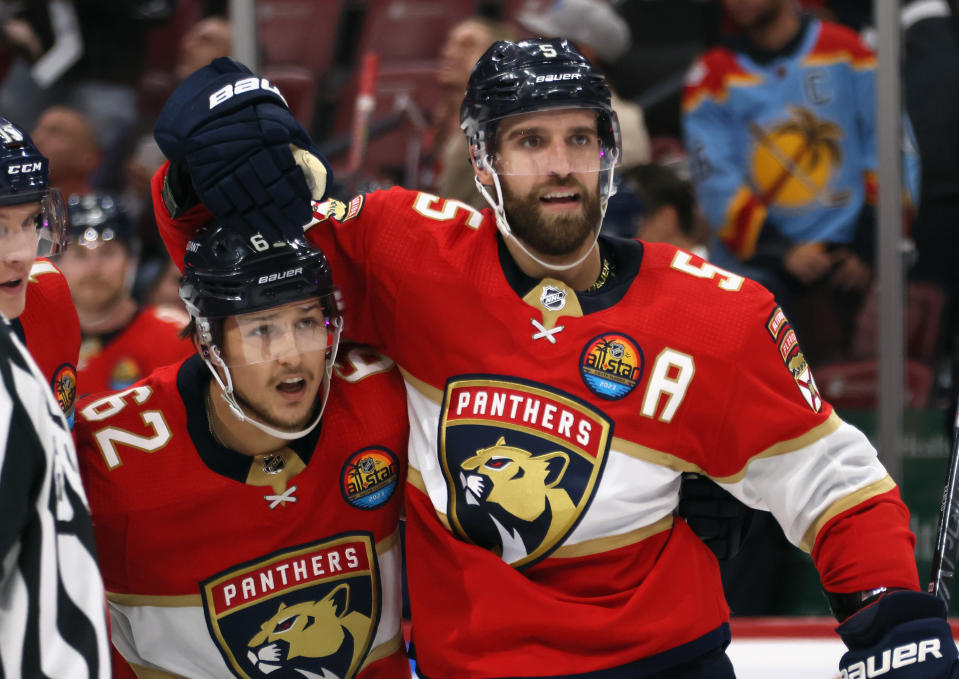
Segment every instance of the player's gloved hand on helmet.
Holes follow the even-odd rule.
[[[941,600],[926,593],[910,591],[897,591],[883,595],[879,600],[855,613],[838,626],[837,630],[849,650],[840,659],[840,679],[869,679],[876,676],[885,679],[959,679],[959,657],[946,616],[946,606]]]
[[[752,521],[753,511],[707,477],[693,473],[684,473],[680,490],[679,515],[685,519],[694,532],[713,552],[719,560],[727,560],[739,553],[748,534]]]
[[[217,218],[251,233],[259,232],[268,238],[302,236],[302,228],[312,217],[311,200],[323,200],[333,175],[306,131],[295,119],[275,86],[255,75],[246,66],[223,56],[195,72],[176,88],[161,112],[154,131],[156,141],[179,175],[187,174],[199,198]]]

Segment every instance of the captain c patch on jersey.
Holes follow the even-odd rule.
[[[257,679],[266,676],[276,679],[300,679],[314,677],[350,679],[359,672],[373,639],[381,608],[378,568],[372,537],[369,533],[351,533],[283,551],[222,572],[201,583],[204,610],[213,639],[234,675],[243,679]]]
[[[812,410],[817,413],[822,410],[822,400],[810,368],[800,348],[796,334],[779,306],[776,306],[767,321],[767,331],[777,346],[784,363],[792,375],[801,395]]]
[[[540,385],[502,376],[460,376],[447,381],[440,425],[439,455],[447,485],[450,523],[457,536],[499,554],[503,560],[515,567],[529,566],[550,554],[572,532],[590,503],[606,461],[614,423],[599,410],[571,395]]]

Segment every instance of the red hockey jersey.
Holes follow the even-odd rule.
[[[100,336],[90,335],[83,336],[78,367],[78,376],[82,396],[103,391],[124,389],[151,373],[157,368],[177,362],[195,352],[191,340],[179,338],[179,332],[189,323],[189,318],[183,310],[172,307],[158,307],[148,306],[140,309],[127,325],[118,332]]]
[[[38,259],[32,267],[27,287],[25,310],[11,324],[22,339],[50,385],[69,422],[73,422],[73,412],[78,392],[77,368],[81,337],[78,317],[66,279],[53,263],[45,259]]]
[[[75,431],[81,471],[90,500],[98,549],[110,606],[114,644],[141,676],[205,678],[322,676],[393,679],[409,675],[401,628],[401,555],[398,532],[408,433],[402,381],[391,362],[366,348],[343,346],[335,368],[331,394],[320,427],[284,448],[282,469],[269,469],[260,461],[223,448],[212,438],[203,401],[210,374],[199,356],[159,369],[127,390],[80,400]]]
[[[610,678],[663,671],[721,645],[728,639],[727,614],[716,560],[675,514],[682,471],[704,472],[751,507],[771,510],[793,543],[811,552],[827,590],[847,593],[879,586],[919,587],[907,510],[866,436],[840,419],[820,396],[789,323],[765,289],[671,246],[600,238],[601,253],[615,266],[615,276],[595,293],[577,293],[556,279],[531,280],[518,269],[497,234],[493,216],[435,196],[396,188],[319,206],[307,234],[326,254],[346,302],[347,334],[373,343],[396,360],[406,381],[411,428],[407,508],[407,564],[418,671],[427,678],[555,677],[602,671]],[[159,199],[155,181],[155,202],[162,234],[179,262],[187,239],[204,216],[199,208],[173,223]]]

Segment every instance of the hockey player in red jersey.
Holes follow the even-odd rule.
[[[190,244],[180,293],[192,317],[191,331],[198,353],[180,363],[162,368],[125,390],[80,399],[75,430],[82,476],[89,495],[110,607],[113,643],[139,676],[190,677],[322,677],[396,679],[410,675],[401,629],[400,548],[398,533],[408,434],[402,381],[392,362],[359,345],[338,347],[341,323],[326,258],[301,238],[274,242],[209,225]]]
[[[79,391],[80,395],[126,388],[159,367],[173,363],[193,353],[192,341],[180,337],[180,331],[188,324],[188,318],[181,308],[140,306],[131,294],[139,247],[134,225],[115,198],[107,194],[72,195],[67,202],[70,230],[70,247],[56,260],[67,280],[78,312],[82,338],[78,368]]]
[[[80,342],[79,324],[66,282],[58,269],[45,257],[60,252],[67,244],[67,224],[63,202],[59,191],[49,185],[49,162],[35,147],[27,133],[8,120],[0,117],[0,311],[10,320],[13,330],[28,348],[47,380],[68,420],[72,421],[77,385],[76,365]]]
[[[714,556],[675,513],[682,472],[706,474],[751,507],[772,511],[792,543],[812,554],[849,649],[840,662],[844,677],[883,671],[889,679],[956,677],[957,655],[942,603],[919,590],[908,511],[867,437],[839,418],[821,397],[792,327],[766,289],[672,246],[598,236],[620,144],[605,79],[564,39],[495,43],[471,74],[461,113],[479,186],[492,208],[478,212],[460,203],[401,188],[315,205],[312,222],[299,212],[288,175],[303,166],[299,195],[304,202],[327,178],[287,145],[299,143],[300,130],[271,86],[233,62],[216,61],[180,85],[161,115],[154,135],[171,162],[154,177],[155,208],[164,238],[176,259],[206,211],[198,198],[237,231],[289,229],[301,216],[309,239],[323,248],[347,297],[346,327],[351,337],[372,343],[397,361],[406,382],[411,429],[407,505],[407,562],[418,674],[428,678],[558,677],[722,679],[735,676],[724,650],[729,640],[728,613]],[[287,188],[265,196],[258,184]],[[218,155],[235,136],[235,154]]]

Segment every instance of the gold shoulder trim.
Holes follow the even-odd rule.
[[[418,489],[422,492],[426,493],[426,488],[421,473],[416,469],[410,466],[407,471],[407,483]]]
[[[793,439],[778,442],[749,459],[744,467],[736,474],[726,477],[713,477],[717,481],[723,483],[737,483],[744,478],[749,464],[756,460],[790,453],[807,446],[837,430],[842,423],[842,421],[834,410],[825,421],[802,435]]]
[[[375,647],[371,648],[359,669],[361,670],[373,663],[389,656],[405,646],[401,630],[395,637]]]
[[[640,542],[654,535],[671,529],[675,518],[670,514],[650,525],[622,534],[602,537],[567,546],[560,547],[550,554],[548,558],[572,558],[586,556],[601,553]]]
[[[438,389],[415,377],[402,367],[398,368],[405,382],[426,398],[438,405],[442,405],[443,395],[442,390]]]
[[[126,606],[184,607],[202,606],[202,600],[200,594],[190,595],[147,595],[107,592],[106,596],[109,601],[116,604]]]
[[[889,491],[896,487],[895,481],[888,475],[838,500],[829,507],[810,525],[799,546],[804,552],[811,553],[817,536],[827,522],[839,514],[871,498]]]
[[[736,483],[744,478],[749,464],[754,460],[789,453],[806,446],[838,429],[842,421],[834,411],[824,422],[796,438],[778,442],[749,459],[741,470],[731,476],[710,478],[723,483]],[[611,448],[628,456],[681,472],[694,472],[706,474],[698,466],[674,455],[623,439],[614,437]]]

